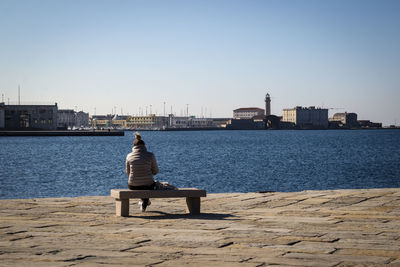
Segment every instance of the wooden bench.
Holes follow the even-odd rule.
[[[200,214],[200,197],[206,197],[206,191],[204,190],[193,188],[183,188],[175,190],[141,190],[119,189],[111,189],[111,196],[115,198],[116,202],[116,215],[125,217],[129,216],[129,199],[134,198],[175,198],[186,197],[187,211],[191,214]]]

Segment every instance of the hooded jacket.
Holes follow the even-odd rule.
[[[150,185],[154,183],[153,175],[157,174],[159,170],[155,157],[153,153],[147,151],[145,145],[137,145],[132,148],[132,152],[127,155],[126,160],[126,172],[129,176],[128,185],[135,186],[145,186]]]

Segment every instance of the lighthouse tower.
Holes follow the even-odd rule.
[[[267,93],[265,99],[265,116],[267,116],[271,115],[271,99],[269,93]]]

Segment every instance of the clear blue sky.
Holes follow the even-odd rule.
[[[0,0],[0,92],[7,100],[18,101],[18,84],[21,85],[21,102],[57,102],[60,108],[77,108],[93,114],[96,107],[96,114],[110,113],[115,106],[118,113],[135,114],[142,108],[152,105],[152,111],[162,115],[165,100],[167,112],[171,109],[179,116],[189,103],[189,113],[199,116],[202,109],[214,117],[230,117],[234,108],[254,106],[263,108],[265,95],[268,91],[272,97],[272,113],[282,115],[282,109],[297,106],[319,106],[344,109],[330,110],[330,115],[336,112],[357,112],[360,118],[382,122],[386,125],[400,122],[400,1],[337,0],[333,1],[244,1],[166,1],[128,1],[54,0],[44,1]]]

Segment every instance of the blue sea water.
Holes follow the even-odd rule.
[[[149,150],[155,153],[161,171],[154,179],[168,182],[179,187],[194,187],[206,189],[208,193],[227,192],[289,191],[355,188],[373,188],[400,187],[400,130],[339,130],[313,131],[221,131],[141,132]],[[52,197],[92,195],[108,195],[111,188],[127,188],[127,177],[125,173],[125,157],[131,151],[133,140],[133,132],[126,132],[125,136],[103,137],[0,137],[0,199],[15,198]]]

